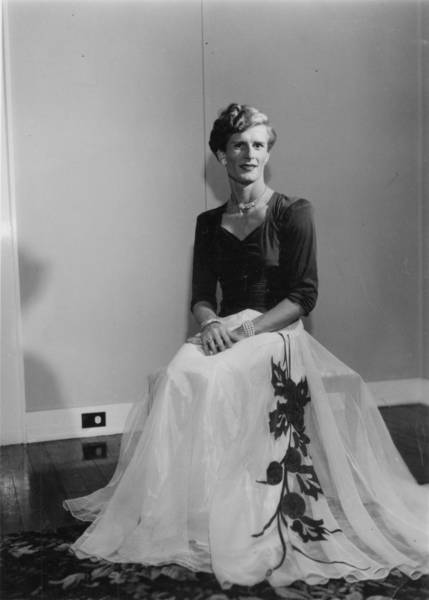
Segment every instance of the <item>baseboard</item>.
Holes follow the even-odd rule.
[[[125,422],[130,409],[133,403],[118,403],[114,404],[89,406],[74,408],[53,410],[30,412],[26,412],[26,421],[27,443],[72,438],[79,438],[109,435],[122,433],[124,428]],[[106,412],[106,425],[102,427],[82,428],[81,417],[82,413],[90,413],[93,412]]]
[[[422,404],[429,405],[429,379],[417,378],[411,379],[391,380],[383,381],[369,382],[368,385],[373,395],[378,406],[389,406],[409,404]]]
[[[128,413],[132,405],[131,403],[113,404],[54,410],[31,412],[26,412],[26,420],[27,442],[35,442],[73,438],[79,438],[122,433]],[[411,379],[393,380],[372,382],[368,384],[378,406],[389,406],[420,403],[429,405],[429,379]],[[106,412],[106,426],[82,429],[81,424],[81,413],[86,412],[101,412]]]
[[[23,438],[23,433],[22,429],[2,429],[0,432],[0,446],[13,445],[18,444],[22,444],[26,441]],[[25,431],[24,434],[25,436]]]

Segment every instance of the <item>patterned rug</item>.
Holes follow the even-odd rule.
[[[5,536],[1,543],[1,575],[0,596],[2,600],[169,600],[276,600],[280,599],[295,600],[429,600],[429,576],[413,581],[400,574],[392,574],[383,581],[370,581],[350,584],[342,580],[332,580],[324,585],[310,586],[302,582],[297,582],[292,586],[274,589],[265,582],[252,587],[234,586],[228,590],[222,590],[213,575],[192,572],[174,565],[161,567],[145,567],[135,564],[112,564],[104,561],[78,560],[69,551],[69,545],[83,530],[82,525],[52,532],[48,531],[39,533],[29,532]]]

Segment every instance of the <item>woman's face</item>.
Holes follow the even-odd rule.
[[[229,177],[233,180],[243,185],[247,185],[264,178],[264,168],[267,163],[269,158],[268,143],[268,132],[265,125],[256,125],[242,132],[233,134],[228,140],[225,153],[219,153],[220,160],[225,166]]]

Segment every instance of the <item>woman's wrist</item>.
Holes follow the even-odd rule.
[[[206,301],[199,301],[194,305],[193,310],[193,315],[196,321],[201,329],[203,323],[207,323],[211,319],[219,319],[217,315],[215,308],[211,304]]]
[[[218,317],[211,317],[204,320],[200,323],[200,326],[201,330],[202,330],[209,325],[216,323],[221,323],[221,319]]]
[[[247,320],[242,322],[242,323],[238,329],[245,337],[251,337],[255,335],[256,334],[254,322],[250,320]]]

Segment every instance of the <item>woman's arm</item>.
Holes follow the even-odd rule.
[[[195,319],[199,325],[211,319],[216,319],[218,318],[213,306],[207,301],[203,300],[198,302],[194,304],[192,311]]]
[[[212,267],[210,256],[210,251],[212,232],[210,225],[210,221],[205,212],[198,216],[196,224],[193,257],[192,284],[192,291],[191,310],[199,323],[212,316],[216,316],[216,310],[217,302],[216,298],[217,276]]]
[[[255,334],[276,331],[288,326],[303,316],[305,312],[303,308],[300,304],[293,302],[287,298],[285,298],[274,307],[262,315],[253,320],[253,322],[255,329]]]
[[[191,310],[197,322],[202,327],[200,341],[205,354],[215,354],[230,347],[240,339],[239,335],[228,330],[216,313],[216,297],[217,277],[212,267],[210,259],[211,243],[210,239],[212,231],[206,213],[198,217],[196,226],[193,261],[192,292]]]

